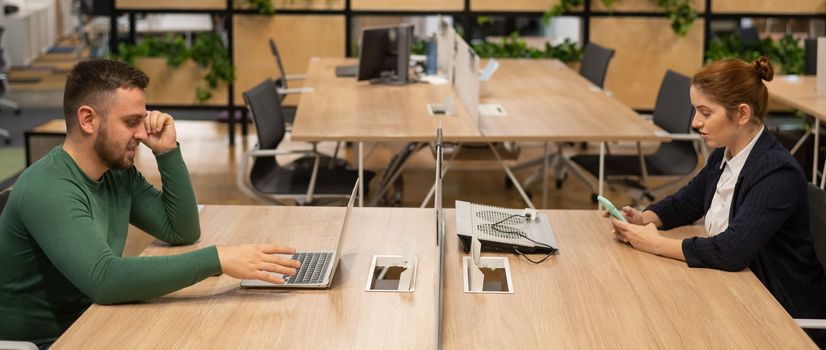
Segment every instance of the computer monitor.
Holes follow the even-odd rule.
[[[409,23],[396,26],[366,28],[362,30],[357,81],[369,80],[374,83],[397,84],[405,84],[409,82],[409,65],[414,26]]]

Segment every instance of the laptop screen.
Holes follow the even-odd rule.
[[[355,183],[351,194],[349,200],[344,219],[342,225],[336,250],[336,255],[340,256],[341,247],[342,247],[346,232],[348,231],[349,218],[352,210],[361,180],[362,179],[358,178]]]

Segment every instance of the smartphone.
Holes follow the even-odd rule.
[[[606,209],[608,213],[619,220],[623,222],[627,222],[627,221],[618,209],[606,198],[602,196],[597,196],[597,199],[602,206]]]

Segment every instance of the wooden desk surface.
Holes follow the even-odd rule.
[[[313,88],[314,92],[301,94],[291,138],[296,141],[316,141],[333,140],[356,141],[420,141],[435,140],[436,130],[441,120],[445,137],[453,141],[468,140],[479,140],[481,136],[476,126],[472,123],[458,97],[449,84],[436,86],[428,84],[414,84],[399,86],[379,85],[356,81],[354,77],[340,78],[335,77],[335,67],[341,65],[356,65],[357,59],[331,58],[311,59],[304,85]],[[426,103],[442,103],[447,95],[452,95],[458,116],[435,117],[428,115]]]
[[[637,113],[603,91],[595,88],[592,84],[558,60],[507,59],[499,61],[501,66],[486,85],[487,93],[482,96],[480,103],[493,103],[502,105],[509,115],[502,117],[485,116],[480,118],[482,134],[489,140],[502,141],[617,141],[628,140],[633,141],[664,140],[655,133],[661,129],[652,123],[641,119]]]
[[[822,120],[826,120],[826,96],[820,96],[816,95],[816,76],[777,76],[770,82],[766,82],[770,97]]]
[[[815,348],[813,344],[749,270],[735,273],[704,269],[690,269],[682,262],[646,254],[613,240],[598,211],[549,211],[562,254],[536,266],[510,254],[515,295],[469,294],[462,293],[461,252],[455,235],[455,210],[448,210],[444,310],[444,349],[508,348]],[[342,260],[330,291],[241,290],[237,280],[225,276],[211,277],[195,285],[163,297],[140,303],[112,306],[93,305],[55,344],[55,348],[251,348],[434,348],[435,317],[434,272],[435,213],[430,209],[354,208],[351,234],[344,243]],[[152,245],[143,255],[167,255],[210,244],[273,243],[297,246],[304,250],[332,248],[345,208],[238,206],[206,206],[202,212],[202,241],[194,246],[172,248]],[[372,254],[404,252],[404,242],[392,237],[414,237],[419,263],[415,293],[372,293],[363,291]],[[690,237],[698,227],[669,232],[676,237]]]
[[[55,349],[137,348],[160,349],[248,348],[253,349],[303,348],[328,349],[346,346],[354,349],[377,348],[434,348],[436,320],[434,275],[435,263],[435,212],[430,209],[353,208],[349,234],[342,247],[343,255],[330,290],[273,290],[239,289],[239,280],[225,276],[211,277],[197,284],[166,296],[140,303],[111,306],[94,305],[57,341]],[[345,209],[340,207],[206,206],[201,213],[202,240],[193,246],[177,247],[150,246],[142,255],[168,255],[214,244],[272,243],[294,246],[300,250],[334,249]],[[405,252],[405,242],[400,237],[413,238],[419,261],[414,293],[364,292],[366,279],[373,254],[401,254]]]
[[[357,63],[356,59],[322,58],[310,62],[305,85],[314,87],[315,92],[302,94],[298,107],[292,138],[297,141],[345,140],[350,141],[426,141],[435,139],[435,129],[442,120],[445,139],[451,141],[483,142],[498,141],[565,141],[668,140],[655,134],[660,129],[649,122],[641,120],[633,110],[601,91],[591,88],[588,82],[559,61],[500,59],[500,68],[487,85],[488,93],[481,97],[480,103],[497,103],[502,105],[509,115],[502,117],[481,116],[479,127],[472,122],[460,101],[449,85],[414,84],[403,86],[371,85],[366,82],[358,82],[353,78],[335,78],[335,66]],[[427,103],[439,103],[448,94],[453,94],[458,116],[431,118],[425,108]]]
[[[733,273],[707,269],[689,269],[685,263],[640,252],[613,239],[605,221],[597,211],[549,211],[561,254],[536,266],[515,255],[508,255],[513,273],[514,294],[463,294],[461,263],[464,253],[460,252],[455,234],[455,212],[447,213],[447,243],[444,318],[444,349],[509,348],[529,349],[583,348],[673,349],[682,348],[815,348],[815,346],[749,270]],[[668,232],[676,237],[689,237],[700,228],[694,227]]]

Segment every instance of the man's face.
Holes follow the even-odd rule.
[[[94,149],[100,160],[110,169],[128,169],[133,165],[137,147],[141,141],[147,137],[144,125],[144,119],[146,115],[145,100],[145,93],[139,88],[126,89],[120,88],[115,91],[107,116],[100,116],[101,122],[98,135],[94,142]]]

